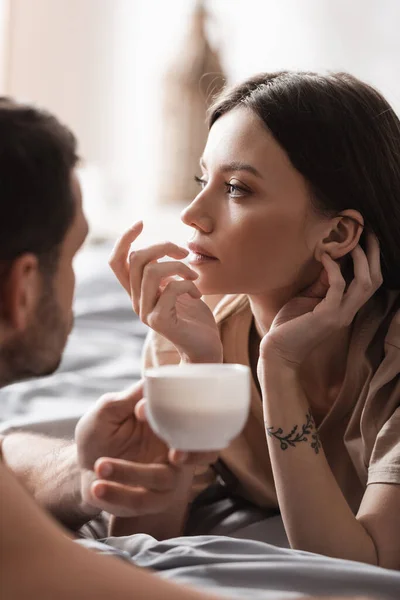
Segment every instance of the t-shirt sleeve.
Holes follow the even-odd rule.
[[[378,424],[376,437],[373,445],[369,463],[367,484],[378,483],[400,484],[400,311],[398,311],[392,321],[388,330],[384,345],[385,357],[375,375],[374,393],[375,397],[374,408],[374,417],[372,421]]]
[[[375,397],[375,423],[380,422],[370,458],[367,484],[378,483],[400,484],[400,311],[397,311],[388,329],[384,346],[385,356],[375,377],[376,381]]]
[[[400,406],[399,406],[378,433],[371,457],[370,464],[368,471],[368,484],[375,483],[383,483],[400,484]],[[400,384],[397,386],[400,400]]]

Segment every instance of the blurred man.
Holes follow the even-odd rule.
[[[97,555],[72,542],[72,536],[49,517],[49,512],[71,529],[76,529],[104,509],[115,514],[136,519],[138,528],[143,530],[143,518],[154,513],[148,533],[167,536],[180,530],[187,500],[185,492],[191,481],[194,466],[168,463],[168,454],[177,464],[180,455],[171,453],[135,415],[135,406],[140,417],[141,383],[127,391],[105,397],[81,420],[77,432],[77,444],[24,433],[13,433],[1,439],[0,482],[0,564],[2,597],[15,600],[29,597],[45,599],[121,598],[206,598],[205,595],[164,582],[152,575],[116,560]],[[75,282],[72,260],[86,238],[88,227],[83,211],[80,188],[75,172],[78,159],[75,137],[50,114],[6,99],[0,99],[0,199],[1,203],[0,240],[0,385],[4,386],[18,380],[48,374],[57,369],[73,322],[72,305]]]

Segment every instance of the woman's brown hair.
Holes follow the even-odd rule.
[[[210,128],[220,116],[237,107],[244,106],[255,112],[288,155],[293,165],[305,178],[310,186],[312,203],[317,210],[328,215],[335,215],[346,209],[357,209],[364,218],[366,230],[372,230],[378,237],[381,248],[382,269],[385,288],[400,289],[400,122],[393,109],[380,93],[369,85],[346,73],[336,73],[325,75],[308,72],[285,72],[259,74],[234,87],[223,91],[210,108],[209,117]]]

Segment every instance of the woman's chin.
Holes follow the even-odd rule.
[[[204,278],[200,276],[194,283],[199,290],[203,296],[218,295],[225,295],[226,291],[222,289],[220,285],[216,284],[216,282],[208,281]]]
[[[200,277],[194,282],[196,286],[199,290],[203,296],[223,296],[227,294],[240,293],[236,289],[232,289],[227,286],[221,285],[221,282],[212,281],[212,280],[205,277],[203,278],[200,274]]]
[[[198,269],[194,269],[198,273],[198,277],[194,282],[197,287],[203,296],[223,296],[229,294],[240,294],[247,293],[244,286],[237,282],[230,282],[227,278],[223,281],[218,277],[203,273]]]

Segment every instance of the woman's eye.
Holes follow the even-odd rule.
[[[250,193],[250,190],[246,190],[245,188],[229,182],[224,182],[226,192],[231,198],[235,198],[242,197]],[[208,182],[206,179],[199,177],[196,174],[194,177],[195,182],[199,185],[202,190],[207,186]]]
[[[204,189],[207,184],[207,181],[202,178],[201,178],[196,175],[194,177],[195,182],[202,188],[200,189]]]
[[[244,196],[247,192],[242,188],[234,184],[229,183],[225,182],[226,190],[229,196],[235,198]]]

